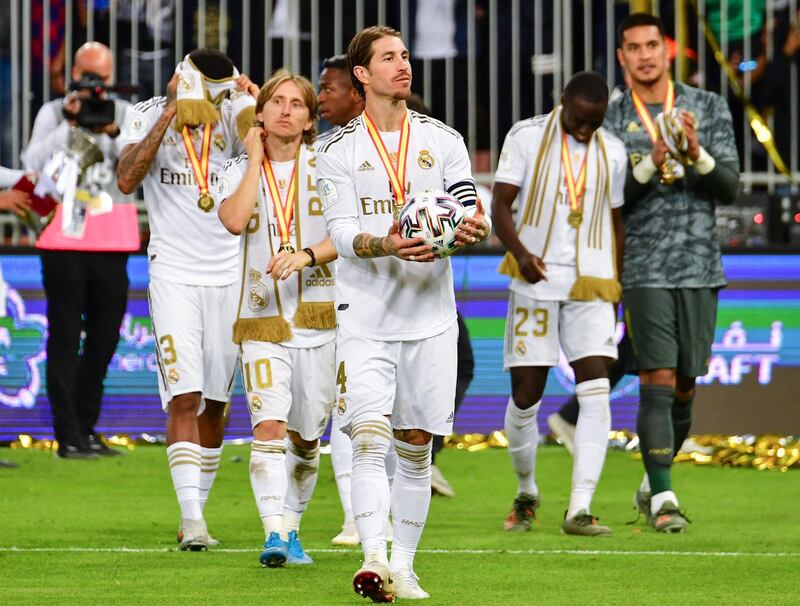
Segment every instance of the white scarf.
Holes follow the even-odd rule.
[[[611,173],[602,134],[599,130],[594,133],[587,150],[587,170],[594,175],[595,182],[594,195],[583,195],[583,221],[576,231],[576,267],[577,279],[570,292],[570,299],[584,301],[599,299],[610,301],[619,301],[621,290],[616,271],[615,243],[610,204],[610,181]],[[549,114],[544,133],[534,164],[531,185],[525,204],[520,206],[517,229],[520,240],[532,254],[542,258],[546,254],[554,221],[559,189],[564,178],[561,157],[562,130],[560,105]],[[513,278],[525,281],[513,256],[507,252],[498,271]]]
[[[284,313],[277,281],[272,279],[266,272],[266,267],[280,244],[280,238],[273,238],[270,224],[278,222],[266,203],[269,194],[261,174],[257,206],[244,234],[244,251],[241,258],[243,271],[239,308],[234,330],[234,342],[239,343],[246,340],[280,342],[291,339],[290,319]],[[316,178],[314,173],[315,152],[313,147],[301,144],[296,170],[298,183],[297,194],[294,202],[293,231],[290,242],[296,251],[324,240],[327,235],[321,204],[314,189]],[[298,279],[298,308],[291,322],[297,328],[330,329],[335,327],[334,294],[335,290],[331,268],[326,265],[305,268],[290,279]],[[315,285],[304,288],[310,281]]]

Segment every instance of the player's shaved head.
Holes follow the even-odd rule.
[[[73,80],[79,80],[83,74],[88,72],[98,75],[109,85],[113,80],[113,58],[110,49],[102,43],[96,42],[87,42],[78,48],[74,56],[72,75]]]
[[[582,98],[591,103],[607,103],[609,97],[608,84],[604,77],[599,73],[590,71],[583,71],[575,74],[568,82],[563,92],[564,97],[572,99],[578,97]]]
[[[595,72],[579,72],[569,80],[562,96],[562,113],[561,120],[563,129],[578,142],[587,143],[593,134],[602,124],[608,104],[608,89],[606,81],[603,76]]]

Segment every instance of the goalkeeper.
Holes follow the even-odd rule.
[[[646,474],[636,498],[637,504],[655,530],[662,532],[682,532],[687,524],[671,485],[672,457],[689,432],[696,377],[705,374],[714,336],[719,288],[725,286],[719,246],[715,232],[715,203],[733,203],[738,193],[738,163],[730,112],[722,96],[672,82],[667,67],[667,54],[662,23],[656,16],[635,12],[624,19],[619,27],[618,59],[631,77],[631,88],[609,106],[604,126],[623,140],[631,162],[625,187],[623,212],[625,235],[624,266],[622,280],[626,324],[633,351],[631,370],[638,370],[641,386],[637,426]]]

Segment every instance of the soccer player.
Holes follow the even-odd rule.
[[[215,543],[208,535],[203,512],[221,457],[225,409],[229,401],[238,352],[231,338],[231,328],[236,318],[238,263],[238,238],[227,232],[214,214],[216,203],[210,191],[225,160],[245,151],[236,126],[236,108],[244,102],[240,118],[247,115],[248,95],[238,97],[233,85],[237,73],[231,60],[219,51],[199,49],[189,54],[181,63],[168,86],[166,97],[156,97],[135,106],[126,120],[126,140],[117,169],[118,186],[125,193],[131,193],[142,182],[150,223],[151,236],[148,248],[150,281],[148,291],[159,362],[159,388],[167,419],[167,454],[173,483],[181,512],[180,542],[182,550],[202,550]]]
[[[633,351],[633,366],[640,378],[640,403],[637,426],[646,474],[635,500],[653,527],[660,532],[682,532],[688,524],[671,485],[672,459],[689,432],[696,377],[706,374],[715,328],[718,290],[726,284],[715,229],[715,202],[730,203],[738,196],[738,162],[730,112],[722,96],[673,82],[666,67],[667,48],[660,19],[646,13],[632,13],[620,23],[617,56],[630,75],[631,89],[609,106],[605,126],[623,140],[631,165],[625,188],[625,255],[622,282],[626,322]]]
[[[319,469],[319,439],[327,424],[335,396],[335,343],[334,280],[331,264],[337,255],[327,235],[321,203],[316,190],[314,142],[317,95],[308,79],[280,70],[261,88],[256,105],[257,126],[251,128],[245,141],[247,153],[227,162],[218,183],[219,217],[228,231],[241,237],[241,289],[233,338],[241,350],[242,373],[253,430],[250,464],[250,480],[267,539],[259,559],[267,567],[312,563],[298,539],[300,520],[313,493]]]
[[[399,598],[428,598],[413,570],[414,555],[426,521],[431,495],[431,437],[451,433],[456,375],[457,324],[450,260],[436,259],[420,238],[404,239],[399,234],[395,214],[412,194],[429,189],[445,189],[475,211],[459,228],[459,245],[474,244],[488,236],[489,225],[477,200],[468,153],[460,135],[438,121],[409,111],[404,100],[410,95],[411,71],[408,52],[398,31],[382,26],[364,29],[351,40],[347,54],[353,84],[366,101],[365,112],[327,140],[317,152],[317,175],[329,234],[339,254],[336,298],[338,327],[336,341],[338,399],[336,408],[341,429],[350,435],[353,445],[352,504],[366,562],[353,578],[355,592],[378,602]],[[384,459],[393,438],[397,453],[397,467],[390,497]],[[390,500],[393,519],[393,548],[389,562],[383,523]]]
[[[503,527],[508,531],[529,530],[541,498],[534,478],[538,436],[537,416],[549,369],[558,363],[560,343],[574,371],[580,412],[577,422],[570,502],[562,526],[563,533],[588,536],[609,535],[612,529],[598,524],[589,507],[605,460],[610,424],[608,364],[616,357],[614,304],[621,294],[618,279],[622,232],[621,210],[627,158],[621,141],[601,127],[608,100],[607,82],[598,73],[582,72],[572,77],[564,89],[560,106],[548,114],[517,122],[507,134],[495,178],[492,209],[498,235],[508,249],[500,271],[513,277],[506,326],[504,365],[511,373],[512,393],[506,408],[505,425],[512,464],[518,480],[518,494]],[[514,200],[520,203],[515,226],[510,210]]]

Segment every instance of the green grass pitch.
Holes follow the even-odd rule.
[[[625,525],[635,517],[630,500],[641,475],[641,463],[622,452],[610,452],[592,510],[615,530],[612,538],[566,537],[558,531],[568,497],[571,459],[562,447],[540,447],[537,474],[543,502],[537,527],[529,533],[506,534],[501,525],[514,496],[515,483],[506,452],[499,450],[471,453],[449,450],[441,454],[438,463],[459,494],[453,499],[435,498],[415,566],[423,587],[433,595],[428,604],[486,605],[571,604],[689,605],[706,604],[796,604],[799,593],[798,474],[677,465],[674,485],[693,523],[685,535],[657,535],[644,525]],[[61,461],[42,451],[1,450],[0,457],[19,462],[19,469],[0,469],[0,593],[5,604],[226,604],[290,605],[367,604],[352,592],[350,579],[360,564],[359,551],[333,548],[329,542],[341,525],[341,512],[328,456],[323,456],[317,492],[304,519],[301,537],[316,562],[313,566],[263,570],[257,562],[263,536],[248,482],[248,446],[227,446],[206,514],[211,531],[223,544],[208,553],[183,553],[176,550],[175,532],[179,516],[162,447],[139,447],[124,457],[85,462]]]

